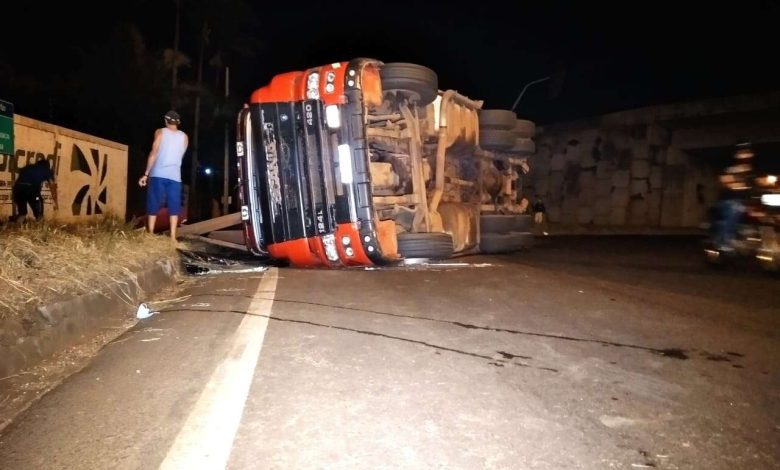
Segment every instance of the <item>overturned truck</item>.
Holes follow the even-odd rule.
[[[527,200],[522,193],[522,176],[529,171],[526,158],[535,151],[533,122],[518,119],[510,110],[482,110],[483,103],[466,97],[453,90],[439,91],[437,73],[423,66],[405,63],[385,63],[370,59],[357,59],[275,76],[268,85],[256,90],[238,117],[237,142],[241,215],[247,249],[256,254],[288,261],[296,266],[332,266],[388,265],[404,258],[447,258],[457,254],[506,252],[522,249],[532,242]]]

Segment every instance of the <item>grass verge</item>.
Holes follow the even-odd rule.
[[[106,217],[98,220],[77,224],[63,224],[50,221],[26,223],[20,225],[10,224],[0,228],[0,321],[15,317],[24,317],[26,313],[40,305],[61,299],[90,292],[105,292],[107,286],[135,270],[143,268],[157,260],[174,257],[177,253],[169,237],[150,235],[144,231],[116,218]]]

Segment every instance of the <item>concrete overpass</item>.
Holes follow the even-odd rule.
[[[527,195],[540,194],[547,204],[551,221],[568,225],[658,227],[674,228],[697,227],[705,217],[706,210],[717,196],[717,174],[730,158],[735,144],[741,140],[751,140],[756,146],[757,159],[766,169],[780,164],[776,154],[780,147],[780,91],[757,95],[746,95],[656,106],[618,112],[581,120],[544,126],[537,140],[538,153],[532,160],[532,174],[524,189]]]

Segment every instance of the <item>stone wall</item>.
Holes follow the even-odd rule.
[[[547,208],[550,222],[569,225],[686,228],[698,227],[705,219],[707,209],[717,197],[717,174],[711,167],[680,150],[670,146],[671,134],[661,126],[640,124],[632,127],[605,128],[582,126],[545,128],[537,138],[537,154],[530,160],[531,172],[525,183],[525,191],[528,196],[540,195]]]

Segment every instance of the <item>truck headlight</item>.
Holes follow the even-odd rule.
[[[340,110],[338,105],[329,105],[325,107],[326,115],[326,121],[329,127],[333,129],[336,129],[340,127]]]
[[[333,234],[329,234],[322,237],[324,248],[325,246],[326,257],[331,261],[337,261],[339,257],[338,258],[338,253],[336,248],[335,237]]]
[[[320,99],[319,89],[319,85],[320,79],[319,73],[314,72],[308,75],[307,82],[307,90],[306,95],[308,99]]]

